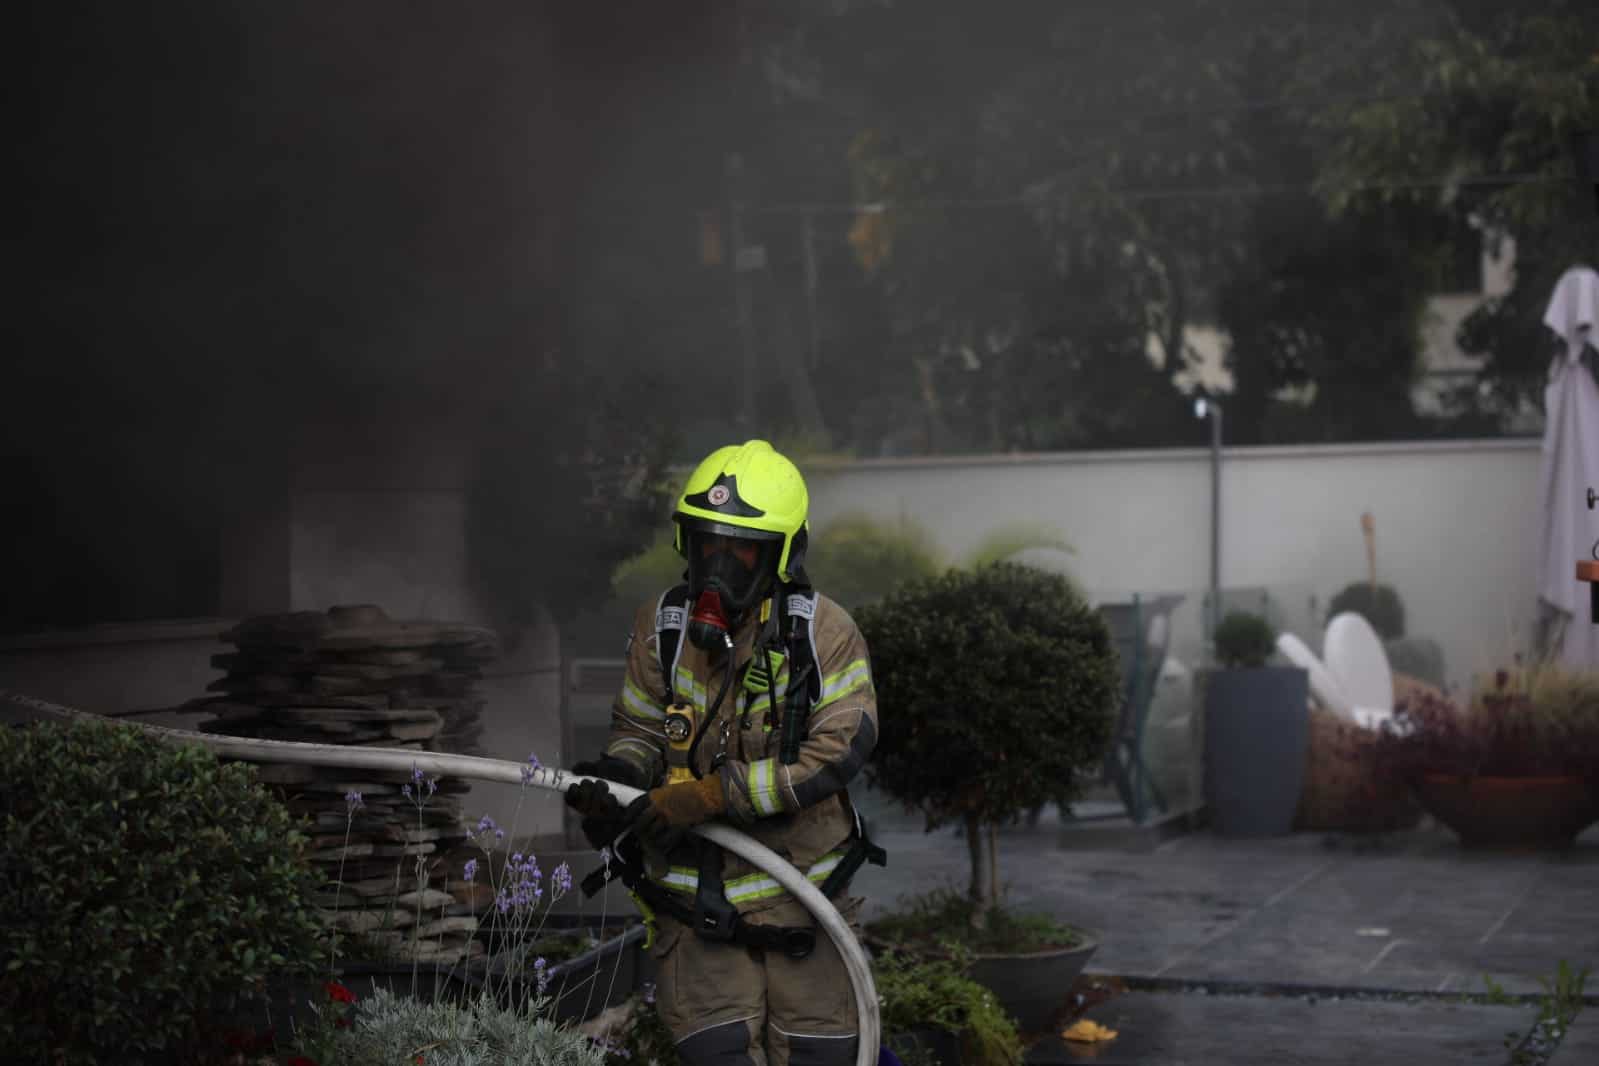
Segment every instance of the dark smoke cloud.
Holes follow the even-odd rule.
[[[705,93],[714,91],[727,43],[718,5],[648,5],[359,3],[178,1],[160,4],[32,3],[26,20],[34,119],[16,146],[25,187],[20,261],[24,268],[0,396],[0,459],[16,516],[0,541],[10,589],[0,627],[207,612],[219,517],[230,492],[316,469],[324,442],[437,432],[471,453],[483,421],[505,395],[527,396],[530,416],[557,394],[570,416],[573,391],[542,384],[591,360],[613,377],[636,378],[652,368],[648,337],[586,339],[582,323],[597,320],[594,286],[629,242],[650,253],[662,214],[686,221],[705,175],[671,151]]]

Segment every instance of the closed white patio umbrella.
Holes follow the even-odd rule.
[[[1573,267],[1560,277],[1543,320],[1564,342],[1562,352],[1553,359],[1545,395],[1546,424],[1542,453],[1538,588],[1541,611],[1554,613],[1547,652],[1568,669],[1599,671],[1599,627],[1589,621],[1589,587],[1576,578],[1576,562],[1591,558],[1599,537],[1599,511],[1586,508],[1586,489],[1599,489],[1599,317],[1599,274],[1589,267]]]

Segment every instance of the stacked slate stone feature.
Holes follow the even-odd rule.
[[[450,623],[393,621],[377,606],[352,606],[247,619],[221,636],[237,650],[212,657],[227,674],[207,687],[219,695],[193,701],[182,709],[212,715],[198,729],[219,735],[478,755],[483,699],[475,689],[483,664],[498,656],[498,639],[492,630]],[[359,933],[402,958],[450,963],[481,953],[477,915],[489,902],[475,886],[458,882],[463,861],[477,850],[467,846],[458,797],[470,788],[466,781],[446,778],[418,785],[409,773],[272,763],[259,764],[259,780],[275,788],[293,813],[307,817],[313,828],[311,860],[327,877],[319,898],[330,920],[347,933]],[[427,885],[418,888],[417,858],[422,860]]]

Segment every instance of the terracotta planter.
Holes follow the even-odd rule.
[[[1581,777],[1465,777],[1441,774],[1426,774],[1412,786],[1423,808],[1455,832],[1466,846],[1539,848],[1569,845],[1575,836],[1599,819],[1599,797]]]

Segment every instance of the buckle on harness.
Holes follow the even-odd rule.
[[[693,910],[693,929],[699,935],[712,941],[730,941],[734,938],[739,919],[737,907],[726,898],[722,870],[722,852],[720,847],[701,838],[697,841],[699,861],[698,881]]]
[[[796,960],[806,958],[815,948],[815,933],[813,929],[802,927],[784,927],[778,930],[781,949],[786,956]]]

